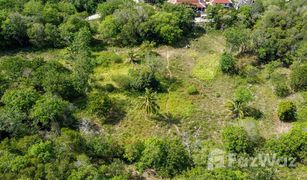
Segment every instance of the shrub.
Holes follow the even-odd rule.
[[[116,89],[113,84],[109,84],[109,83],[105,85],[104,84],[103,89],[108,92],[112,92]]]
[[[278,109],[278,116],[280,120],[285,121],[291,121],[296,120],[296,115],[297,109],[294,103],[290,101],[284,101],[280,103],[279,102]]]
[[[122,152],[122,150],[117,143],[113,139],[105,137],[91,137],[88,142],[89,152],[91,156],[97,158],[101,158],[106,161],[110,161],[114,158],[117,158],[121,156]]]
[[[204,167],[197,166],[185,172],[177,178],[180,179],[233,179],[240,180],[247,179],[248,175],[246,172],[241,172],[243,171],[238,170],[223,168],[215,168],[211,170],[206,169],[208,168],[202,168]]]
[[[130,74],[132,78],[132,80],[130,84],[130,86],[132,89],[133,90],[141,92],[144,92],[146,88],[154,90],[159,90],[160,86],[160,82],[159,81],[156,77],[155,72],[149,69],[145,68],[143,69],[130,71]]]
[[[290,94],[290,90],[286,83],[283,83],[279,82],[281,83],[276,83],[275,86],[275,94],[280,97],[285,97],[289,95]]]
[[[145,147],[142,153],[142,156],[140,160],[137,165],[140,170],[142,171],[148,168],[154,168],[161,176],[166,177],[171,177],[177,174],[186,169],[190,166],[190,160],[187,152],[184,146],[180,140],[172,140],[166,139],[150,138],[145,143]]]
[[[253,96],[251,91],[247,88],[242,86],[240,87],[238,87],[235,92],[234,95],[234,101],[242,102],[243,103],[247,103],[253,100]]]
[[[229,53],[224,52],[221,57],[220,62],[220,67],[222,72],[228,74],[234,74],[236,72],[235,61],[231,54]]]
[[[124,153],[124,158],[125,158],[130,162],[135,162],[139,160],[141,158],[142,152],[144,149],[144,143],[139,141],[136,142],[127,144],[124,148],[125,152]]]
[[[295,126],[289,133],[284,134],[279,138],[275,139],[271,139],[266,143],[265,148],[268,152],[269,151],[273,152],[277,154],[277,157],[284,158],[288,158],[288,160],[292,160],[289,158],[295,158],[296,161],[300,161],[305,160],[307,156],[306,151],[307,153],[307,143],[306,145],[307,139],[307,133],[304,129],[304,128],[299,126]]]
[[[188,87],[187,91],[189,95],[194,95],[199,93],[197,89],[194,85],[192,85]]]
[[[292,70],[290,76],[290,84],[291,88],[295,91],[302,91],[307,90],[307,63],[300,65],[296,64],[292,66]]]
[[[31,107],[39,97],[39,94],[32,88],[22,88],[18,89],[13,89],[5,91],[4,95],[2,96],[1,100],[3,103],[11,108],[20,110],[24,110],[26,111],[30,109]]]
[[[230,126],[231,127],[226,127],[222,132],[222,137],[224,145],[227,151],[229,151],[235,153],[250,153],[252,150],[252,145],[247,133],[242,127],[238,127]]]
[[[44,95],[35,103],[35,104],[31,110],[30,115],[31,118],[45,125],[49,124],[52,121],[56,121],[60,116],[64,115],[65,112],[68,106],[68,102],[63,100],[62,98],[51,94],[52,93],[48,93]]]
[[[272,74],[272,81],[274,88],[275,94],[280,97],[285,97],[289,95],[290,94],[290,90],[287,84],[287,77],[285,75],[275,72],[277,73]]]
[[[37,144],[35,144],[29,148],[29,155],[34,157],[38,159],[39,161],[43,162],[47,162],[51,160],[51,159],[55,157],[54,147],[52,142],[51,141],[47,141],[45,142],[41,142]]]
[[[90,112],[95,114],[99,116],[106,117],[109,115],[113,107],[113,103],[109,97],[105,94],[100,94],[97,92],[93,92],[89,94],[88,99],[88,109]]]

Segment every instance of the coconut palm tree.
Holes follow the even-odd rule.
[[[160,108],[158,104],[157,105],[156,92],[154,92],[150,89],[148,89],[146,88],[144,96],[143,96],[140,98],[142,101],[140,105],[140,109],[144,110],[145,111],[147,115],[152,114],[158,114]]]
[[[136,64],[140,62],[140,58],[137,52],[136,52],[132,50],[131,49],[128,53],[127,63]]]

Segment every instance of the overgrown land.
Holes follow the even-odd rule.
[[[307,0],[257,0],[238,9],[223,7],[219,5],[208,6],[206,10],[206,23],[194,24],[195,8],[184,4],[176,5],[161,1],[138,3],[128,0],[0,0],[0,169],[1,179],[159,179],[307,179]],[[88,21],[87,17],[96,13],[100,15],[100,19]]]

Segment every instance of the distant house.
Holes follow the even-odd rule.
[[[206,2],[203,0],[169,0],[170,3],[177,4],[185,4],[190,5],[196,8],[197,11],[204,11],[204,10],[206,7]]]
[[[224,6],[226,8],[234,7],[233,6],[233,4],[231,0],[207,0],[207,4],[210,5],[219,5],[217,4]]]

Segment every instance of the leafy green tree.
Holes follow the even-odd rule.
[[[88,110],[92,113],[102,117],[107,118],[110,114],[114,106],[114,105],[111,99],[105,94],[100,94],[97,92],[91,92],[88,97]]]
[[[213,6],[208,6],[207,10],[206,11],[208,15],[208,19],[212,20],[211,21],[209,24],[213,29],[217,29],[218,30],[222,29],[226,29],[226,28],[234,25],[236,20],[236,11],[230,8],[225,8],[221,5],[215,5]]]
[[[242,25],[247,28],[252,28],[255,23],[255,22],[257,19],[258,18],[252,15],[257,13],[253,12],[253,7],[254,3],[253,5],[246,5],[239,8],[238,11],[237,15],[238,19],[238,24]]]
[[[115,10],[120,9],[120,7],[124,5],[127,2],[124,0],[108,0],[104,3],[100,3],[97,8],[97,12],[100,14],[103,19],[107,17],[109,15],[113,14]]]
[[[62,19],[65,17],[62,17],[60,11],[59,13],[58,4],[52,3],[48,3],[44,5],[44,8],[42,12],[43,19],[44,23],[48,23],[56,25],[60,25],[62,23]]]
[[[29,129],[24,122],[27,118],[27,115],[23,112],[17,109],[5,108],[0,108],[0,131],[1,139],[5,137],[10,136],[16,137],[21,136],[27,134]]]
[[[163,3],[162,8],[165,11],[169,13],[170,13],[174,14],[172,15],[178,17],[179,21],[179,26],[183,31],[183,33],[187,33],[193,29],[194,23],[195,13],[191,7],[187,5],[183,4],[176,4],[176,5],[169,3]]]
[[[32,0],[28,1],[25,5],[24,3],[23,13],[28,16],[32,16],[37,17],[42,16],[42,14],[44,6],[42,2],[40,1],[35,0]]]
[[[142,153],[144,149],[144,143],[140,141],[137,141],[133,143],[126,144],[124,148],[124,156],[123,154],[124,158],[125,158],[130,162],[134,162],[138,161],[141,157]]]
[[[86,11],[91,14],[95,13],[96,8],[98,3],[106,2],[103,0],[69,0],[69,2],[73,4],[79,12]]]
[[[12,89],[5,91],[5,92],[3,96],[2,95],[1,102],[3,103],[10,108],[24,111],[28,111],[39,97],[39,94],[32,88],[31,87],[27,88]]]
[[[51,93],[47,93],[41,97],[35,104],[31,110],[30,115],[31,118],[35,120],[36,123],[41,123],[44,125],[48,127],[52,124],[53,128],[59,128],[57,124],[60,120],[64,116],[68,106],[68,102],[57,96],[51,94]],[[57,129],[54,130],[58,131]]]
[[[280,97],[285,97],[289,95],[290,93],[290,88],[288,86],[288,82],[287,84],[288,80],[286,75],[276,72],[271,75],[271,77],[272,83],[274,87],[275,94]]]
[[[176,42],[181,38],[182,34],[183,31],[179,28],[179,18],[171,13],[165,12],[157,12],[156,14],[150,17],[148,21],[142,24],[141,27],[144,32],[144,37],[149,40],[161,42],[163,43],[172,44]]]
[[[301,91],[307,90],[307,63],[303,63],[305,64],[294,64],[291,69],[292,69],[291,73],[290,74],[290,85],[294,91],[298,91],[303,90]]]
[[[64,23],[62,23],[59,27],[60,34],[64,44],[67,45],[69,45],[73,40],[76,32],[78,32],[81,28],[86,27],[90,27],[88,22],[82,17],[78,15],[73,15],[68,18],[67,19]]]
[[[131,89],[136,91],[143,92],[147,89],[146,88],[154,90],[159,90],[160,88],[160,82],[157,78],[155,74],[155,71],[149,68],[140,68],[142,69],[135,70],[131,70],[129,73],[131,77],[130,87]]]
[[[34,85],[40,89],[42,89],[46,92],[50,92],[56,94],[61,95],[63,98],[70,99],[77,96],[78,94],[73,84],[74,83],[71,78],[72,73],[69,70],[59,63],[54,61],[49,62],[45,63],[36,69],[36,70],[33,74],[32,81]]]
[[[144,110],[146,113],[147,114],[156,114],[158,113],[160,108],[158,104],[157,105],[156,93],[149,89],[147,89],[146,88],[145,93],[143,97],[141,97],[141,102],[142,100],[140,107],[140,109]]]
[[[138,168],[142,171],[148,168],[154,168],[158,173],[164,177],[172,177],[177,174],[190,167],[190,160],[187,151],[183,145],[180,140],[160,139],[156,138],[152,138],[145,141],[145,147],[142,154],[141,158],[137,165]]]
[[[26,19],[21,15],[17,13],[13,13],[15,14],[10,14],[7,18],[2,24],[1,27],[4,38],[8,43],[10,45],[24,45],[26,44],[28,40],[27,33]]]
[[[228,126],[230,127],[226,127],[222,132],[222,137],[225,148],[227,151],[240,154],[241,153],[250,153],[252,150],[252,144],[250,140],[246,131],[241,127]]]
[[[307,143],[306,145],[307,139],[307,133],[305,130],[304,132],[304,127],[296,126],[291,130],[291,131],[285,134],[278,138],[268,140],[266,144],[265,145],[265,149],[269,152],[273,152],[277,154],[277,157],[283,158],[287,158],[288,160],[287,164],[288,163],[293,160],[298,161],[302,161],[306,160],[307,154],[306,155]],[[283,163],[285,162],[281,162],[279,163]]]
[[[68,180],[74,180],[91,179],[99,179],[99,177],[102,178],[99,175],[99,173],[97,169],[92,165],[85,165],[78,168],[79,169],[74,169],[71,173],[68,178]]]
[[[279,103],[278,108],[278,116],[280,120],[285,121],[291,121],[296,120],[296,118],[297,108],[293,102],[289,101],[281,101],[283,102]]]
[[[46,44],[51,47],[60,47],[62,46],[61,41],[60,33],[58,27],[55,25],[48,23],[46,25],[45,23],[44,30],[44,35],[45,35],[44,39]]]
[[[251,39],[250,34],[252,33],[249,31],[251,30],[240,27],[232,27],[234,28],[230,28],[225,31],[225,34],[227,46],[231,52],[237,52],[240,53],[238,54],[243,53],[250,49]]]
[[[221,70],[223,73],[232,74],[236,73],[236,64],[234,59],[232,55],[229,53],[224,52],[221,57],[220,62],[220,66]]]
[[[40,162],[44,162],[44,163],[48,162],[54,158],[55,156],[55,152],[53,144],[51,141],[44,141],[46,142],[41,142],[30,147],[28,152],[29,156],[31,156],[38,159]]]
[[[55,142],[55,144],[59,157],[64,158],[67,156],[71,157],[71,153],[80,153],[85,152],[87,148],[86,144],[86,140],[83,138],[79,132],[71,129],[66,128],[62,128],[61,131],[61,135],[56,137]]]
[[[27,33],[28,34],[30,43],[35,46],[40,48],[45,46],[45,42],[46,44],[44,37],[45,39],[45,33],[44,29],[45,29],[44,25],[39,23],[33,23],[35,24],[31,24],[30,28],[28,28]]]
[[[114,158],[120,158],[122,154],[123,153],[121,148],[113,138],[107,137],[101,138],[103,137],[92,137],[88,140],[88,144],[89,152],[90,156],[95,158],[99,158],[107,162],[111,162]]]

